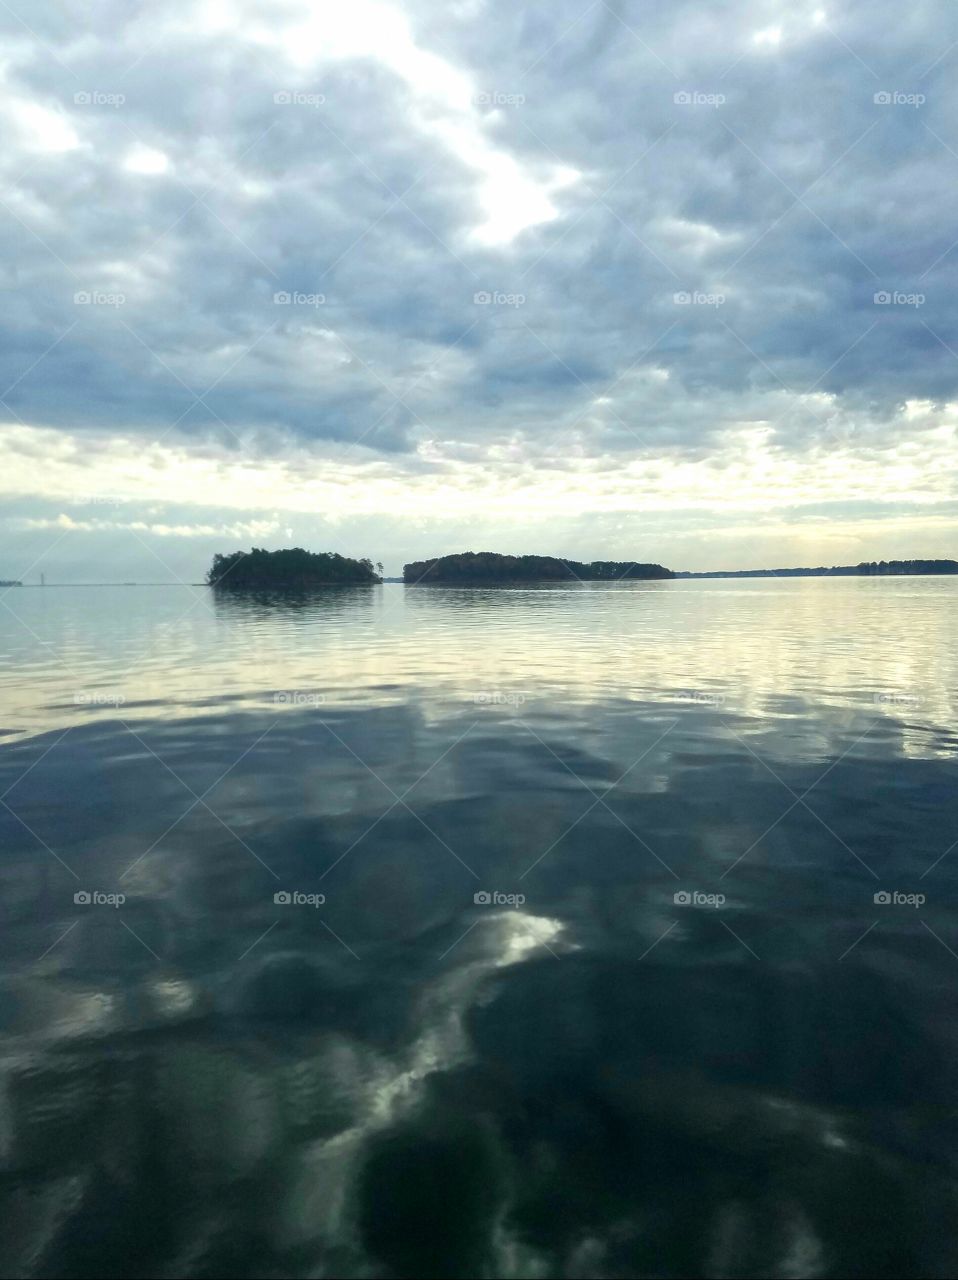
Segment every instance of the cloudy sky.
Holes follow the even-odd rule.
[[[198,580],[215,550],[295,544],[371,557],[396,574],[406,559],[468,549],[649,560],[689,569],[853,562],[863,558],[958,555],[955,430],[958,394],[958,11],[947,1],[679,0],[669,3],[368,0],[5,1],[0,7],[0,523],[0,576],[51,580]]]

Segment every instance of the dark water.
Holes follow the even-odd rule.
[[[2,599],[0,715],[2,1210],[1,1275],[301,1277],[951,1276],[956,1273],[957,800],[958,582],[946,579],[640,583],[535,590],[335,589],[313,599],[217,598],[203,589],[18,589]]]

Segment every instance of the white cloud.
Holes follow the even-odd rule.
[[[22,147],[28,152],[56,154],[73,150],[80,146],[80,139],[76,130],[64,113],[42,103],[18,96],[0,86],[0,111],[8,127],[13,129]]]
[[[168,156],[160,150],[146,146],[138,143],[125,157],[124,166],[127,171],[145,175],[160,175],[166,173],[170,167],[170,162]]]

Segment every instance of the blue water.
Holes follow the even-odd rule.
[[[359,588],[290,599],[220,596],[204,588],[12,588],[0,607],[0,949],[2,1275],[17,1276],[307,1277],[946,1276],[955,1275],[958,790],[958,581],[930,578],[661,582],[517,589]]]

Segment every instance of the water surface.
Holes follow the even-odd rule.
[[[0,607],[0,838],[3,1274],[21,1276],[949,1276],[956,1273],[956,1024],[958,581],[928,578],[639,582],[516,589],[336,588],[308,597],[231,596],[190,587],[11,589]]]

